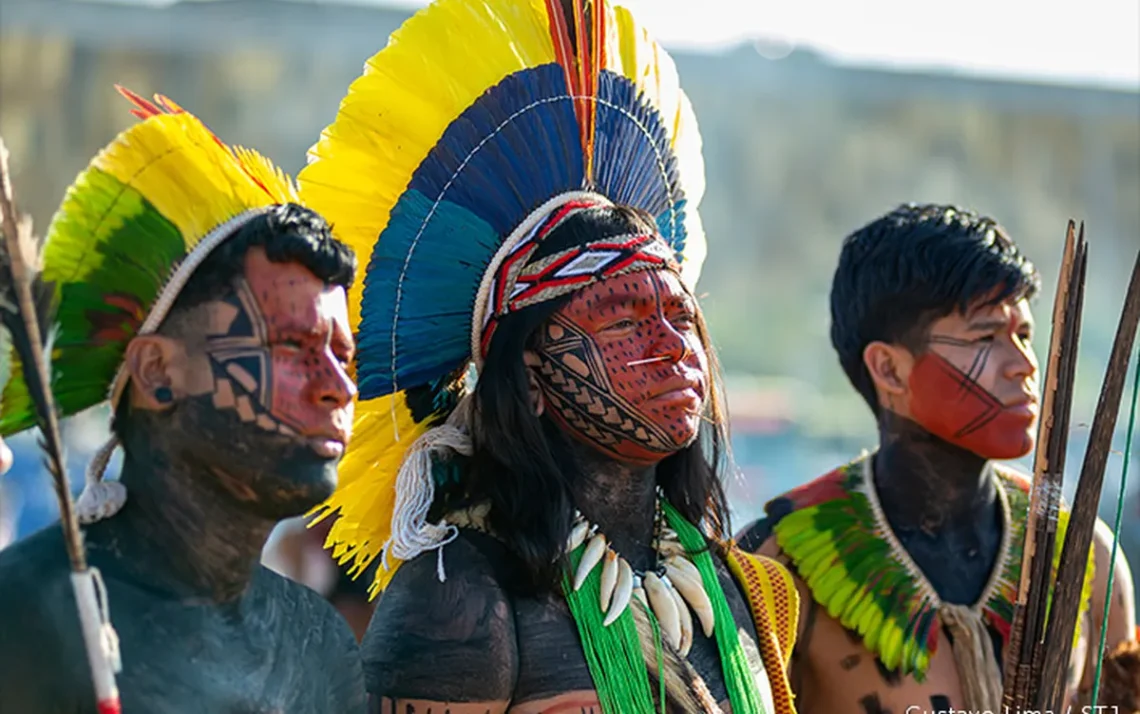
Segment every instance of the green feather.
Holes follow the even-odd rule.
[[[54,286],[58,306],[56,316],[57,333],[53,351],[53,389],[61,415],[69,416],[104,401],[130,339],[134,337],[175,265],[187,252],[181,232],[137,191],[97,168],[86,170],[71,187],[49,227],[44,255],[43,281]],[[31,399],[22,378],[16,377],[7,383],[0,404],[0,435],[14,434],[36,424]]]

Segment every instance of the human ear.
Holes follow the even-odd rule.
[[[184,395],[178,372],[174,367],[181,352],[180,346],[174,340],[158,335],[136,336],[127,346],[124,363],[129,375],[131,388],[131,403],[133,407],[157,411],[169,408],[174,401]]]
[[[863,353],[863,361],[874,384],[881,403],[886,404],[906,394],[909,390],[909,378],[914,359],[908,350],[902,346],[876,341],[868,344]]]

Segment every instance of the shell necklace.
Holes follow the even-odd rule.
[[[650,609],[660,625],[662,634],[682,656],[687,656],[692,644],[695,614],[706,637],[714,635],[715,616],[699,570],[690,560],[675,531],[665,525],[659,496],[656,509],[654,547],[657,557],[654,569],[643,572],[634,570],[625,558],[618,554],[602,533],[578,511],[565,551],[569,553],[587,542],[573,580],[574,592],[579,591],[594,568],[601,564],[599,603],[605,617],[603,624],[607,627],[617,620],[635,597]]]

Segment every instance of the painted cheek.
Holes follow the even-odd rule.
[[[1031,432],[1036,422],[1036,417],[1017,410],[1004,407],[1000,401],[940,355],[928,351],[916,361],[909,380],[911,416],[918,424],[935,436],[974,453],[983,458],[1000,460],[1020,458],[1032,451],[1034,439]]]
[[[614,395],[634,406],[644,398],[649,382],[646,370],[628,366],[630,362],[643,358],[645,341],[636,334],[600,346],[609,382]]]
[[[299,350],[273,347],[270,351],[272,366],[272,404],[266,406],[274,417],[302,432],[326,427],[330,421],[328,410],[319,400],[311,398],[314,387],[329,376],[322,373],[330,369],[313,350]]]

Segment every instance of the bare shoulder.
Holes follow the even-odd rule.
[[[1118,548],[1113,560],[1114,534],[1110,526],[1098,518],[1095,525],[1093,537],[1094,563],[1094,574],[1092,599],[1094,607],[1093,617],[1099,628],[1105,600],[1110,598],[1109,647],[1122,639],[1135,639],[1135,629],[1136,623],[1134,599],[1134,582],[1130,566],[1122,548]],[[1112,592],[1108,593],[1108,578],[1111,564],[1114,559],[1116,564],[1112,567],[1113,583]]]
[[[355,637],[347,622],[326,598],[310,588],[282,576],[264,567],[258,567],[256,582],[265,600],[258,605],[262,612],[275,612],[275,639],[296,656],[295,665],[298,677],[295,683],[305,689],[307,695],[335,706],[338,712],[363,712],[367,707],[360,650]]]
[[[483,535],[462,530],[459,538],[444,547],[445,579],[442,583],[437,574],[438,553],[432,550],[402,565],[381,597],[362,644],[366,683],[370,697],[389,705],[414,706],[414,711],[427,711],[431,702],[482,704],[482,711],[504,711],[513,693],[518,673],[518,653],[513,606],[499,575],[501,563],[496,562],[496,554],[485,546]],[[460,711],[452,703],[451,712]]]

